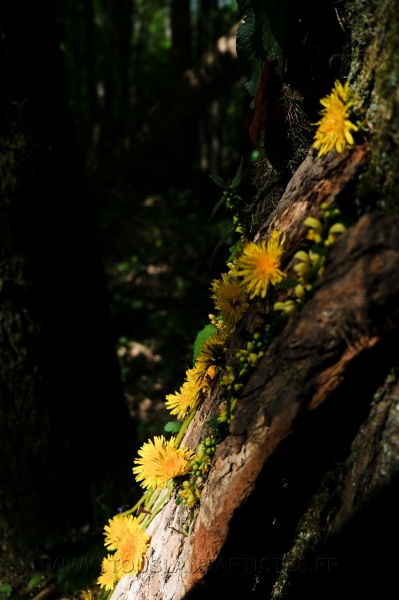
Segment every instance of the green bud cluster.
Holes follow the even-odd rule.
[[[226,389],[230,396],[231,416],[237,402],[237,397],[244,387],[244,382],[252,369],[256,366],[260,359],[264,354],[264,350],[271,342],[274,337],[273,328],[267,323],[263,332],[253,334],[252,340],[248,342],[246,348],[240,350],[236,352],[237,365],[234,367],[230,365],[226,367],[226,372],[222,377],[220,384],[221,387]],[[221,423],[225,422],[230,423],[233,416],[227,419],[226,411],[222,411],[217,420]]]
[[[179,504],[188,505],[191,509],[199,501],[201,493],[201,489],[199,485],[194,481],[193,482],[187,481],[183,481],[182,487],[179,491],[178,496],[176,503]]]
[[[207,437],[199,444],[196,456],[190,461],[189,466],[191,474],[191,480],[186,480],[182,483],[182,487],[179,491],[176,503],[179,504],[187,505],[191,508],[193,508],[200,498],[202,487],[203,486],[197,483],[197,478],[201,477],[204,482],[207,479],[209,472],[213,455],[220,440],[218,440],[214,437]]]
[[[229,184],[228,189],[223,190],[223,195],[227,196],[226,197],[226,206],[229,210],[233,210],[234,209],[243,201],[242,197],[235,192],[231,184],[230,186]]]
[[[241,379],[247,376],[249,372],[249,370],[254,368],[259,360],[264,354],[262,348],[265,346],[260,334],[254,334],[253,341],[247,343],[247,347],[238,351],[235,356],[236,356],[238,363],[238,378]],[[239,391],[244,387],[242,383],[238,382],[234,384],[234,390]]]
[[[199,444],[196,457],[190,461],[190,470],[195,477],[201,477],[204,479],[206,479],[208,475],[212,458],[215,452],[218,443],[214,437],[208,437]]]

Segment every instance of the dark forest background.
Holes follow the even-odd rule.
[[[157,432],[165,416],[163,406],[165,394],[179,385],[192,356],[193,341],[213,308],[208,291],[210,281],[220,273],[224,257],[210,267],[210,259],[216,243],[229,225],[222,215],[212,223],[207,222],[220,193],[208,175],[233,176],[242,154],[245,158],[247,187],[251,165],[258,154],[249,140],[248,131],[251,117],[250,98],[244,86],[248,78],[246,66],[236,60],[227,66],[232,73],[226,85],[226,73],[220,73],[208,82],[210,90],[181,123],[171,111],[175,98],[181,113],[186,100],[179,92],[179,84],[185,71],[196,65],[208,51],[212,57],[218,39],[240,20],[235,1],[140,0],[97,2],[86,0],[82,2],[56,2],[54,8],[56,29],[64,66],[78,159],[85,176],[106,276],[125,397],[132,416],[137,416],[139,441]],[[160,139],[157,125],[149,124],[148,137],[140,143],[137,138],[155,110],[160,112],[159,121],[175,120]]]
[[[212,251],[230,223],[224,211],[209,224],[208,220],[220,192],[208,175],[233,176],[243,155],[244,169],[241,195],[254,196],[249,174],[258,154],[248,136],[251,114],[247,66],[224,49],[239,18],[237,3],[229,0],[85,0],[17,1],[1,9],[1,238],[1,421],[2,457],[0,598],[27,600],[46,590],[43,598],[72,597],[97,578],[103,550],[102,525],[122,507],[132,506],[139,494],[130,469],[139,446],[153,434],[162,434],[168,415],[164,407],[164,397],[178,388],[191,361],[194,338],[213,310],[208,285],[222,271],[231,237],[210,267]]]

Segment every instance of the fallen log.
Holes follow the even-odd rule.
[[[266,566],[261,560],[283,559],[293,543],[298,522],[315,490],[315,485],[332,466],[350,454],[350,446],[367,414],[372,396],[384,380],[392,362],[392,341],[398,337],[399,313],[399,220],[376,214],[366,214],[344,234],[332,250],[324,272],[316,284],[314,296],[288,324],[267,350],[239,397],[235,417],[230,426],[230,435],[218,447],[209,476],[187,538],[178,533],[188,522],[187,510],[174,504],[174,495],[148,528],[152,539],[145,570],[136,577],[121,579],[112,599],[200,598],[205,592],[213,598],[223,592],[247,591]],[[293,177],[276,209],[259,232],[258,238],[267,237],[274,228],[288,233],[285,269],[289,273],[294,252],[309,246],[302,221],[309,215],[317,217],[320,205],[338,199],[343,203],[369,158],[367,145],[350,153],[338,154],[332,152],[322,160],[310,154]],[[226,363],[234,365],[235,352],[245,344],[245,333],[257,330],[283,292],[279,291],[265,300],[257,299],[252,304],[232,342]],[[216,412],[221,401],[219,385],[215,385],[186,434],[184,443],[193,449],[209,431],[206,423]],[[262,585],[271,590],[279,575],[269,569],[262,577]],[[252,561],[250,572],[244,572],[243,558]]]

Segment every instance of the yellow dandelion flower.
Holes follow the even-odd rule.
[[[235,269],[236,274],[243,277],[243,284],[246,288],[250,298],[260,295],[263,299],[266,295],[269,284],[275,285],[283,279],[286,275],[279,269],[283,252],[283,245],[285,241],[285,232],[280,240],[280,233],[274,230],[271,238],[268,242],[263,241],[258,244],[250,242],[243,248],[243,252],[239,257]]]
[[[93,596],[92,591],[88,589],[89,590],[82,590],[81,592],[81,596],[82,600],[94,600]]]
[[[135,521],[133,515],[117,515],[109,520],[109,524],[104,527],[105,542],[105,546],[110,550],[117,550],[119,541],[128,530],[135,529]]]
[[[173,478],[178,476],[185,475],[189,470],[189,461],[193,458],[194,453],[183,445],[178,448],[174,446],[175,438],[173,437],[167,442],[163,436],[154,436],[154,442],[150,440],[142,446],[138,453],[140,458],[135,459],[135,463],[139,466],[133,468],[133,472],[136,476],[136,479],[142,487],[147,488],[151,487],[154,489],[166,487],[168,481]]]
[[[211,297],[215,302],[216,309],[220,312],[223,317],[223,322],[229,326],[234,326],[241,318],[249,306],[245,292],[242,288],[237,280],[228,276],[227,274],[222,274],[222,279],[213,281],[211,289],[213,293]]]
[[[142,570],[145,557],[149,547],[150,541],[150,537],[141,529],[137,519],[133,519],[133,523],[131,523],[118,543],[118,549],[114,556],[115,560],[119,561],[118,564],[121,576],[128,573],[131,575]]]
[[[114,555],[108,555],[108,557],[103,559],[102,564],[102,572],[100,576],[97,580],[97,583],[102,587],[106,589],[112,591],[114,588],[116,583],[120,578],[121,576],[119,568],[119,563],[115,559]]]
[[[224,347],[226,342],[227,336],[218,329],[206,342],[203,343],[200,354],[197,359],[196,366],[200,372],[201,376],[201,380],[205,376],[210,367],[218,365],[221,361],[223,357]]]
[[[335,147],[338,152],[342,152],[349,148],[353,147],[355,144],[351,131],[357,131],[360,129],[353,123],[349,119],[353,102],[350,98],[349,82],[346,82],[344,86],[338,81],[335,81],[335,86],[330,94],[320,101],[325,108],[320,112],[321,120],[317,122],[318,128],[315,137],[314,148],[319,149],[318,157],[320,157],[326,154]]]
[[[184,390],[184,386],[181,386],[180,392],[176,392],[173,394],[168,394],[166,397],[166,407],[172,415],[176,415],[178,418],[182,418],[186,415],[187,411],[191,409],[195,403],[196,399],[198,395],[194,395]]]
[[[192,409],[198,400],[201,392],[206,384],[201,377],[201,370],[197,366],[192,369],[188,369],[186,373],[186,380],[180,390],[181,391],[174,394],[170,394],[166,396],[166,407],[173,415],[177,415],[177,418],[182,418],[186,415],[187,411]]]

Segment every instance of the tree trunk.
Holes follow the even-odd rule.
[[[172,77],[173,81],[178,81],[186,70],[192,65],[192,47],[191,24],[190,4],[189,0],[172,0],[170,9],[172,36]]]
[[[76,524],[92,517],[94,496],[110,473],[117,475],[120,463],[133,451],[127,413],[122,397],[103,274],[86,194],[76,161],[64,86],[61,60],[56,48],[50,7],[44,2],[18,0],[1,6],[1,133],[0,137],[1,175],[1,241],[0,406],[1,480],[0,515],[2,534],[41,528],[45,532],[60,524]],[[113,450],[120,435],[125,440],[118,454],[116,463]],[[124,444],[130,448],[125,455]]]
[[[314,295],[271,343],[241,392],[227,438],[218,447],[192,523],[184,506],[176,506],[174,494],[147,529],[152,538],[145,569],[135,578],[125,577],[117,586],[112,599],[208,598],[233,597],[276,598],[363,598],[390,597],[397,591],[396,555],[387,549],[396,546],[399,527],[397,516],[399,468],[398,391],[399,387],[399,219],[397,215],[399,103],[397,92],[399,77],[399,5],[397,1],[351,0],[333,5],[311,1],[303,3],[286,2],[291,37],[286,46],[287,63],[282,79],[272,83],[283,91],[272,95],[275,100],[261,132],[264,142],[257,174],[260,185],[258,215],[265,215],[254,241],[268,239],[273,230],[287,233],[283,271],[291,274],[296,251],[309,249],[304,220],[309,216],[320,218],[322,203],[338,202],[342,211],[357,221],[332,248],[323,273],[315,285]],[[338,154],[334,149],[321,159],[310,148],[309,122],[317,120],[315,100],[330,91],[335,77],[348,75],[356,95],[356,104],[371,132],[353,150]],[[273,314],[274,302],[287,298],[287,292],[276,288],[265,300],[255,299],[235,333],[227,357],[227,365],[236,366],[236,351],[246,346],[248,335],[261,330],[265,315]],[[184,443],[194,449],[210,431],[206,423],[217,412],[222,397],[217,381],[185,434]],[[273,199],[266,173],[272,169],[283,182],[286,174],[294,172],[274,211],[269,211]],[[272,147],[277,132],[281,132],[279,154]],[[177,533],[189,524],[189,537]],[[285,162],[284,174],[277,169]]]
[[[217,96],[240,77],[246,70],[246,65],[237,60],[235,43],[237,24],[227,34],[219,39],[214,50],[203,55],[200,61],[185,72],[177,84],[149,110],[147,119],[138,131],[132,132],[129,138],[129,151],[115,158],[109,158],[92,174],[93,188],[101,190],[111,182],[118,174],[130,169],[137,154],[151,151],[177,131],[190,116],[211,99]]]
[[[172,52],[171,63],[172,81],[175,85],[179,83],[185,71],[191,67],[192,63],[192,44],[191,25],[190,0],[172,0],[170,9],[172,36]],[[189,187],[191,182],[191,172],[195,149],[194,138],[195,140],[195,119],[188,117],[177,129],[174,135],[173,144],[170,145],[170,175],[172,181],[179,181],[182,187]]]

